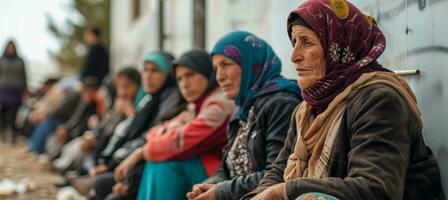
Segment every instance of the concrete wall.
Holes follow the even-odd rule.
[[[422,73],[418,75],[406,76],[406,79],[414,91],[418,99],[418,103],[422,112],[423,122],[423,132],[426,142],[430,147],[437,158],[442,174],[442,180],[445,190],[445,195],[448,196],[448,120],[448,78],[447,62],[448,58],[448,23],[445,12],[448,8],[448,1],[438,0],[403,0],[397,1],[375,0],[354,0],[351,1],[371,16],[375,17],[386,36],[387,40],[387,45],[386,50],[380,61],[387,67],[394,70],[413,69],[419,69]]]

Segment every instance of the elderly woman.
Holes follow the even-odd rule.
[[[218,41],[212,52],[213,64],[217,71],[217,79],[227,98],[233,100],[238,107],[228,127],[228,135],[229,143],[224,154],[223,161],[215,176],[209,179],[206,183],[195,186],[192,192],[187,194],[187,198],[197,200],[210,199],[229,200],[238,199],[255,188],[265,173],[269,170],[283,145],[286,138],[289,121],[293,111],[299,102],[300,94],[297,84],[281,76],[281,63],[273,50],[268,44],[251,33],[239,31],[228,34]]]
[[[288,19],[288,32],[293,46],[292,61],[295,65],[298,77],[298,83],[305,101],[295,111],[286,142],[276,161],[272,170],[267,173],[256,190],[245,197],[253,199],[395,199],[444,199],[442,191],[439,172],[436,161],[430,150],[426,147],[422,134],[422,124],[415,96],[405,81],[392,72],[384,68],[376,61],[385,49],[385,37],[372,18],[364,15],[352,4],[344,0],[308,0],[291,13]]]

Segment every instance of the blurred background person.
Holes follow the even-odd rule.
[[[15,120],[17,113],[18,109],[22,103],[23,96],[27,90],[27,79],[25,65],[23,60],[18,56],[16,46],[14,42],[11,39],[7,44],[3,55],[0,59],[0,133],[5,141],[6,139],[8,128],[11,135],[12,141],[14,144],[17,133],[15,124]]]
[[[84,61],[84,66],[83,64],[80,74],[81,81],[87,76],[91,76],[97,79],[98,82],[101,83],[103,79],[109,72],[109,62],[108,53],[106,49],[99,41],[101,33],[100,29],[96,27],[88,28],[84,35],[84,40],[89,47],[89,49]]]

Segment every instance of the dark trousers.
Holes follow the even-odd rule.
[[[93,200],[123,200],[136,199],[138,185],[129,185],[128,192],[129,193],[123,196],[117,196],[112,193],[113,186],[117,183],[116,182],[113,177],[113,173],[111,172],[107,172],[96,177],[94,182],[95,196],[90,199]]]
[[[17,134],[16,122],[16,118],[19,106],[0,105],[0,136],[1,134],[3,140],[6,140],[7,135],[6,134],[9,128],[10,131],[11,130],[12,135],[11,136],[13,142],[15,141]]]
[[[112,191],[113,186],[117,183],[115,181],[113,175],[113,173],[111,172],[107,172],[96,177],[95,180],[94,185],[95,193],[95,197],[92,198],[92,200],[104,200]]]

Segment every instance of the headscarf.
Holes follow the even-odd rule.
[[[217,87],[217,83],[215,73],[210,55],[206,51],[198,49],[194,49],[184,54],[178,59],[173,62],[173,72],[176,70],[174,70],[177,66],[181,65],[197,72],[206,77],[209,82],[206,90],[196,102],[196,112],[200,108],[201,104],[206,97]]]
[[[362,74],[377,71],[389,71],[380,65],[377,60],[383,52],[386,45],[386,41],[382,32],[378,27],[374,19],[362,13],[356,7],[346,0],[308,0],[302,4],[289,15],[287,23],[288,34],[291,40],[292,25],[301,24],[302,19],[318,36],[325,52],[326,70],[326,75],[315,83],[310,87],[302,91],[302,95],[305,101],[313,108],[323,109],[341,92],[348,86],[357,80]]]
[[[237,31],[228,34],[219,40],[215,45],[211,53],[213,55],[219,54],[228,57],[241,66],[242,70],[240,90],[238,95],[235,100],[236,105],[238,106],[235,117],[241,120],[245,121],[247,117],[250,107],[255,99],[260,96],[280,91],[290,91],[300,96],[300,90],[296,82],[284,78],[281,74],[281,62],[269,44],[263,40],[250,33],[242,31]]]
[[[155,64],[164,74],[164,75],[168,77],[170,75],[171,71],[170,66],[171,68],[171,61],[173,60],[169,60],[168,56],[163,52],[159,51],[154,51],[156,52],[151,52],[147,54],[144,58],[144,62],[150,62]]]
[[[3,57],[7,57],[14,58],[18,57],[17,52],[16,46],[14,42],[14,41],[11,40],[7,42],[4,52]],[[14,47],[14,51],[13,55],[9,55],[7,54],[7,50],[9,45],[12,45]]]
[[[176,84],[176,82],[173,76],[172,75],[171,66],[174,59],[174,58],[171,54],[161,51],[155,51],[148,53],[144,58],[144,63],[150,62],[154,64],[157,68],[161,70],[166,77],[166,79],[165,83],[160,90],[161,91],[168,87],[170,87]]]

